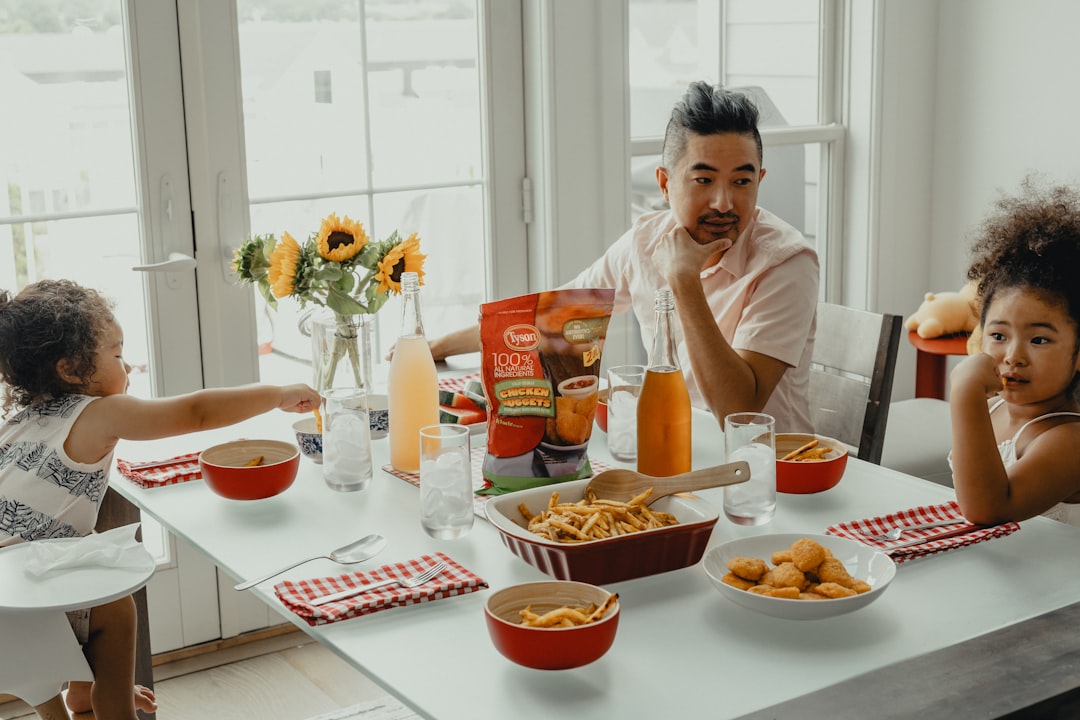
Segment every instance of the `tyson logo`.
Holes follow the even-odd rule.
[[[524,352],[533,350],[539,346],[539,331],[533,326],[525,324],[512,325],[504,331],[503,336],[505,345],[512,350]]]

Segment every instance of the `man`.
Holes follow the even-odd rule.
[[[775,416],[779,431],[811,432],[807,397],[819,278],[818,256],[799,231],[757,205],[758,186],[765,175],[756,106],[742,94],[696,81],[675,106],[667,127],[661,165],[656,171],[657,183],[671,209],[645,214],[595,262],[564,287],[606,287],[615,289],[615,311],[634,310],[647,348],[651,348],[654,331],[653,302],[656,289],[669,286],[673,292],[681,331],[676,333],[678,352],[693,405],[711,410],[718,420],[735,411],[765,411]],[[436,359],[480,348],[476,327],[431,341]]]

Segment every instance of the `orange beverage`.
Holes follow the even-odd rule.
[[[638,429],[637,438],[638,448],[637,471],[657,478],[691,471],[691,405],[683,374],[679,368],[659,366],[648,368],[638,403]]]
[[[390,367],[388,380],[390,460],[393,467],[401,472],[420,472],[420,427],[439,423],[438,380],[436,369],[426,338],[421,334],[407,337],[400,337],[396,343]]]

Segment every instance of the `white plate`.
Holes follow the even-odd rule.
[[[829,535],[795,534],[771,534],[738,539],[726,542],[708,551],[702,562],[704,569],[710,580],[723,596],[748,609],[775,617],[796,620],[811,620],[837,616],[862,608],[880,597],[895,576],[896,566],[893,560],[883,553],[854,541]],[[728,572],[727,564],[734,557],[754,557],[762,559],[771,566],[770,557],[775,552],[787,549],[799,538],[810,538],[829,548],[835,557],[843,562],[850,575],[871,584],[872,590],[852,597],[823,600],[796,600],[768,597],[741,590],[722,582],[720,578]]]
[[[20,543],[0,550],[0,608],[16,611],[70,610],[104,604],[130,594],[143,585],[153,574],[155,565],[152,557],[146,552],[146,564],[137,568],[123,568],[96,566],[76,567],[57,570],[37,577],[25,572],[24,567],[31,543]],[[34,542],[71,544],[78,542],[81,537],[40,540]]]

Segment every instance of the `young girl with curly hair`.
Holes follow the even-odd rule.
[[[978,297],[981,304],[982,352],[965,358],[951,373],[950,405],[953,441],[951,457],[957,501],[969,521],[985,524],[1024,520],[1040,514],[1080,526],[1080,470],[1076,451],[1080,446],[1080,276],[1080,194],[1070,186],[1039,188],[1029,177],[1018,197],[1002,197],[973,247],[975,258],[967,277],[978,282]]]
[[[43,280],[14,295],[0,290],[0,378],[4,382],[3,423],[0,427],[0,547],[47,538],[83,536],[93,532],[100,503],[105,493],[115,446],[120,439],[151,440],[232,424],[277,408],[292,412],[310,412],[320,400],[318,394],[305,384],[280,387],[262,385],[206,390],[164,399],[140,399],[126,394],[131,366],[123,360],[123,333],[105,299],[95,291],[65,280]],[[152,691],[134,684],[135,644],[135,609],[131,597],[68,615],[95,678],[93,683],[70,683],[66,705],[74,712],[93,711],[97,718],[136,720],[136,708],[149,712],[156,708]],[[35,708],[41,718],[68,718],[60,695]]]

